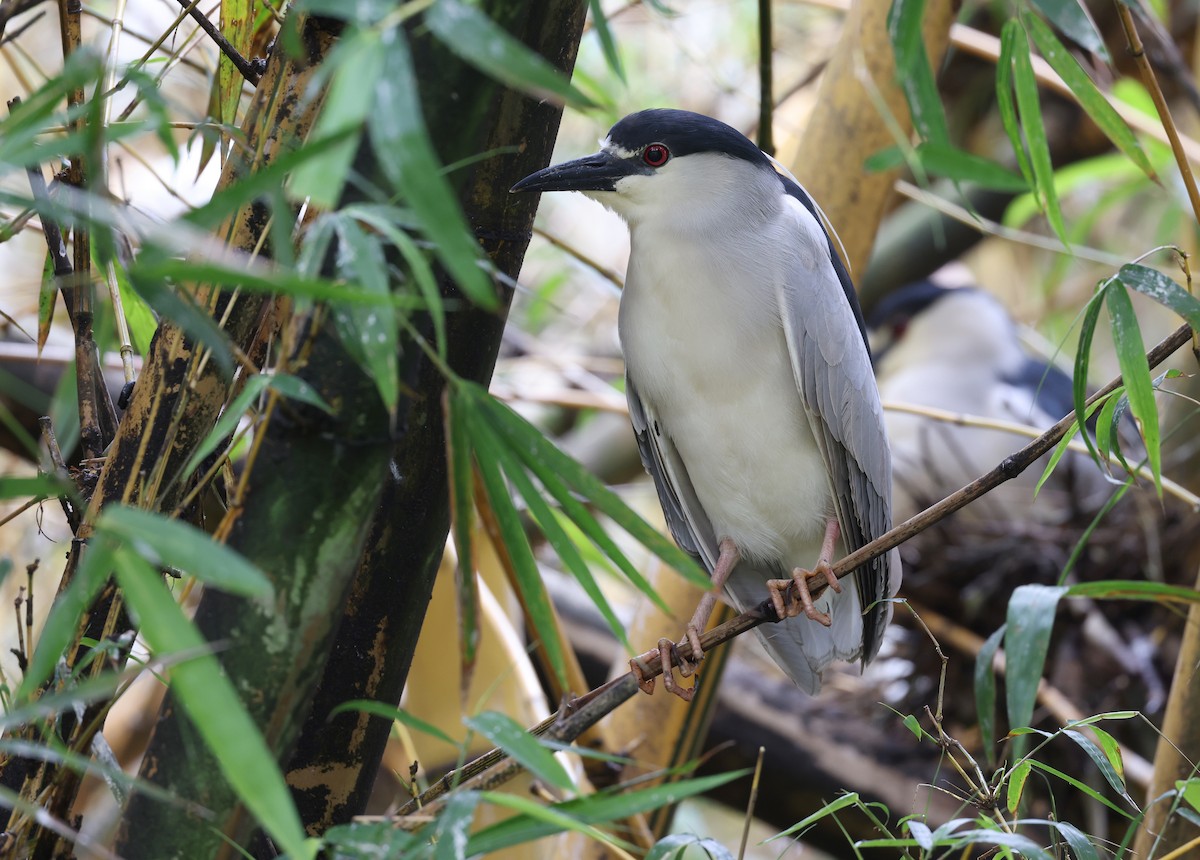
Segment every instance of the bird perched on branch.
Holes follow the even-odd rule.
[[[714,592],[704,597],[687,628],[694,658],[702,653],[698,640],[722,586],[740,611],[770,596],[782,623],[756,629],[770,655],[799,686],[815,694],[824,669],[835,660],[869,660],[878,652],[900,577],[899,555],[894,550],[855,570],[842,587],[829,569],[829,561],[880,536],[891,527],[891,463],[861,315],[853,287],[811,198],[744,135],[724,123],[692,112],[659,109],[634,113],[615,124],[594,155],[548,168],[519,181],[513,191],[579,191],[615,211],[629,226],[632,245],[619,319],[630,413],[644,465],[653,477],[668,524],[678,544],[698,558],[712,575]],[[688,699],[693,691],[675,683],[669,667],[678,660],[685,675],[694,670],[665,638],[659,642],[667,688]],[[829,586],[813,601],[805,579],[810,570],[824,574]],[[643,657],[631,662],[641,679]]]

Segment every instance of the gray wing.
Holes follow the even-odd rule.
[[[652,408],[643,403],[634,381],[626,372],[626,392],[631,421],[644,467],[653,479],[667,524],[677,544],[684,550],[699,560],[711,574],[717,558],[717,543],[712,527],[697,498],[686,469],[670,436],[664,433]]]
[[[786,229],[795,234],[789,245],[796,250],[777,286],[777,297],[796,382],[831,481],[831,490],[846,550],[852,552],[891,529],[891,464],[882,410],[852,286],[804,192],[796,185],[787,206]],[[855,579],[861,606],[867,610],[863,620],[863,662],[869,661],[878,651],[892,607],[886,600],[897,592],[900,578],[899,554],[893,550],[856,570]]]

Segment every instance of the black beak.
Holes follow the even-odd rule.
[[[600,152],[585,157],[546,168],[522,179],[511,188],[511,192],[538,191],[614,191],[617,180],[639,172],[639,164],[629,159],[619,158],[606,152]]]

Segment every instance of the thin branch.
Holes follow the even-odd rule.
[[[217,26],[212,23],[198,8],[198,3],[190,3],[189,13],[198,25],[230,60],[245,79],[253,86],[257,87],[261,79],[261,73],[226,39]],[[184,0],[178,0],[182,6],[189,7],[189,3]]]
[[[0,35],[3,35],[7,24],[11,19],[22,14],[39,5],[46,0],[6,0],[6,2],[0,3]]]
[[[758,147],[772,157],[776,154],[773,139],[773,47],[772,0],[758,0],[758,13],[760,108],[757,141]]]
[[[1144,85],[1149,92],[1155,105],[1161,123],[1167,135],[1191,204],[1196,221],[1200,224],[1200,194],[1178,131],[1155,74],[1146,55],[1129,7],[1119,0],[1113,0],[1125,34],[1129,52],[1135,63]]]
[[[1071,413],[1023,448],[1006,458],[993,470],[832,565],[833,574],[841,578],[926,529],[1008,480],[1014,479],[1076,427],[1075,413]],[[639,687],[631,671],[568,703],[558,713],[530,730],[533,736],[545,736],[564,743],[571,743],[581,732],[636,694]],[[521,771],[521,766],[506,757],[502,750],[495,749],[448,775],[400,810],[399,817],[420,812],[423,820],[444,802],[439,799],[451,789],[460,786],[470,788],[493,787]],[[699,640],[704,653],[760,625],[779,621],[770,599],[704,633]],[[1185,324],[1146,353],[1151,371],[1190,339],[1192,330]],[[664,671],[657,649],[641,656],[644,679],[653,679]],[[1123,383],[1120,375],[1096,392],[1087,403],[1103,398]],[[813,598],[827,587],[823,575],[809,575],[808,585]],[[686,637],[675,648],[679,658],[691,659],[691,645]]]

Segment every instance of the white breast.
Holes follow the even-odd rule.
[[[745,253],[731,254],[719,245],[700,247],[651,224],[643,223],[632,230],[633,249],[620,311],[620,335],[630,375],[676,445],[717,538],[731,537],[747,557],[807,568],[814,564],[827,518],[833,511],[826,471],[796,389],[775,297],[774,281],[780,274],[762,267],[730,266],[731,256],[748,259]],[[738,242],[766,242],[762,232],[736,237]],[[769,260],[767,253],[751,254],[750,259]]]

